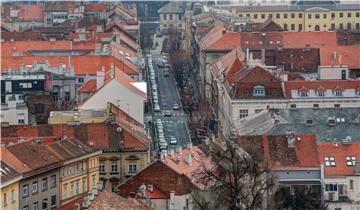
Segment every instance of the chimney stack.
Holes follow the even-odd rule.
[[[185,162],[189,164],[190,165],[192,165],[192,154],[190,153],[186,155],[185,158]]]
[[[121,43],[120,34],[116,34],[115,36],[115,40],[116,44],[120,44]]]

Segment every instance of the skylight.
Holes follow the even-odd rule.
[[[355,166],[356,158],[355,156],[346,156],[346,160],[347,166]]]
[[[323,159],[325,160],[325,166],[336,166],[335,159],[335,158],[331,156],[327,156]]]

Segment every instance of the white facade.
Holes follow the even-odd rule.
[[[144,124],[144,102],[146,101],[146,97],[141,96],[135,93],[130,90],[124,85],[119,82],[115,79],[113,79],[106,84],[95,93],[82,104],[79,107],[79,109],[106,109],[109,102],[117,106],[123,111],[129,115],[140,123]]]
[[[360,107],[360,95],[354,90],[349,89],[344,91],[344,96],[334,97],[334,96],[326,98],[327,97],[298,97],[290,99],[232,99],[225,90],[220,90],[219,97],[219,117],[223,127],[224,134],[228,134],[230,132],[231,126],[240,126],[240,120],[245,117],[255,113],[259,112],[268,108],[281,109],[294,108],[292,109],[301,108],[332,108],[337,107],[341,108],[346,107]],[[297,92],[292,95],[299,95]]]
[[[171,28],[178,31],[179,32],[184,31],[185,27],[184,18],[184,14],[177,14],[173,13],[169,14],[165,13],[164,14],[160,14],[160,31],[165,33]]]
[[[360,209],[360,176],[341,176],[337,177],[325,177],[323,181],[324,183],[324,199],[328,205],[329,210],[334,210],[337,208],[341,208],[341,210],[349,210]],[[339,202],[340,197],[344,197],[345,196],[352,202]],[[336,186],[336,191],[332,186],[330,190],[329,185]],[[330,202],[331,199],[334,202]]]
[[[5,101],[6,102],[1,104],[1,123],[8,123],[9,125],[28,124],[29,121],[28,116],[28,109],[25,103],[24,104],[24,99],[22,94],[14,94],[12,95],[6,95]]]
[[[319,66],[318,69],[319,79],[322,80],[329,79],[334,80],[348,79],[350,72],[347,66]]]

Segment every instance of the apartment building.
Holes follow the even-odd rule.
[[[360,15],[360,5],[354,2],[350,3],[348,2],[344,3],[335,1],[305,1],[299,0],[292,3],[272,4],[248,3],[250,4],[217,6],[221,8],[226,8],[231,11],[233,16],[240,17],[249,17],[254,22],[263,22],[270,18],[286,30],[291,31],[317,31],[340,30],[360,30],[360,23],[359,19]]]
[[[160,31],[163,33],[168,33],[169,31],[170,30],[174,30],[176,32],[183,32],[185,28],[184,21],[184,12],[185,14],[184,4],[181,2],[170,2],[163,7],[158,10],[158,12],[160,16]]]
[[[1,200],[1,209],[8,210],[18,209],[19,207],[19,195],[20,191],[19,182],[22,178],[22,175],[12,167],[2,160],[4,158],[1,158],[1,175],[0,194],[2,199]]]

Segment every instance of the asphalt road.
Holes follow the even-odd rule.
[[[159,57],[152,57],[159,93],[159,104],[162,112],[153,112],[153,120],[160,119],[163,121],[165,138],[168,143],[168,148],[174,148],[177,146],[181,145],[184,149],[190,141],[186,121],[187,118],[185,113],[183,111],[180,103],[180,99],[178,94],[174,77],[171,72],[169,77],[164,77],[164,69],[157,66],[157,63],[162,59]],[[175,137],[178,141],[177,145],[170,145],[170,137]],[[166,110],[171,111],[171,117],[165,117],[164,114]],[[174,103],[178,104],[181,108],[178,110],[173,110]]]

